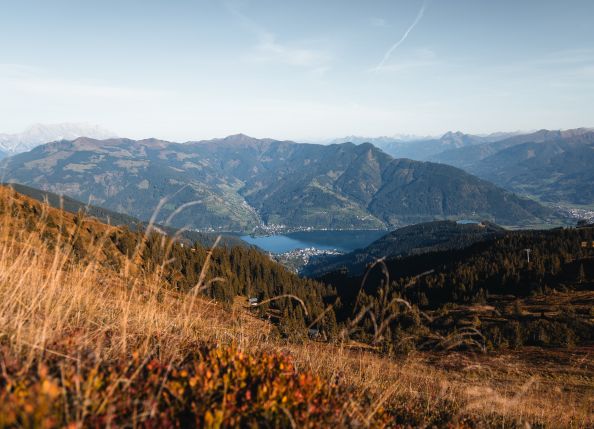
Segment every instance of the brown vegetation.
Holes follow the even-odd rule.
[[[593,380],[592,349],[584,348],[560,352],[531,349],[493,354],[445,353],[416,353],[391,359],[365,350],[312,341],[292,342],[280,339],[272,325],[237,305],[227,308],[203,295],[172,289],[164,264],[147,271],[137,259],[138,253],[126,256],[114,250],[108,236],[115,228],[50,209],[2,187],[0,225],[0,426],[12,426],[167,425],[232,426],[245,425],[276,426],[432,426],[470,427],[543,425],[549,427],[587,427],[593,424]],[[34,210],[36,222],[21,213]]]

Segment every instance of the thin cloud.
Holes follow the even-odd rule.
[[[289,46],[279,42],[274,34],[267,33],[259,42],[255,47],[251,57],[255,60],[259,61],[283,63],[284,64],[312,68],[316,70],[322,69],[330,61],[330,57],[324,51],[299,47]]]
[[[370,19],[370,25],[374,27],[386,27],[387,24],[386,21],[382,18],[375,17]]]
[[[134,88],[117,86],[86,80],[75,80],[48,76],[44,71],[31,66],[15,64],[0,64],[0,89],[4,88],[10,91],[38,96],[53,96],[62,98],[88,98],[141,100],[150,100],[170,93],[166,91],[142,88]]]
[[[574,49],[569,49],[553,52],[550,53],[543,58],[540,59],[535,62],[544,65],[567,65],[585,63],[592,63],[594,60],[594,49],[586,48],[576,48]]]
[[[434,51],[430,49],[424,48],[420,49],[414,50],[410,56],[403,61],[399,61],[384,65],[381,69],[385,71],[398,72],[414,69],[432,67],[444,64],[439,61]]]
[[[390,58],[393,52],[406,40],[410,33],[415,27],[419,23],[423,16],[427,5],[427,0],[425,0],[422,5],[414,21],[409,27],[401,38],[394,44],[390,48],[385,54],[380,63],[376,66],[374,70],[377,71],[381,70],[385,64]]]
[[[570,86],[581,85],[585,83],[581,78],[591,79],[594,75],[594,49],[585,48],[583,49],[571,49],[552,52],[536,57],[526,57],[519,61],[488,64],[488,70],[480,70],[481,76],[488,72],[506,76],[507,82],[518,81],[523,82],[526,75],[532,83],[539,80],[553,86],[566,85]],[[591,84],[585,87],[591,88]]]
[[[332,57],[328,52],[324,50],[284,43],[280,42],[275,34],[264,28],[241,12],[236,6],[230,3],[226,3],[227,8],[239,21],[247,30],[255,34],[258,41],[251,51],[245,57],[252,61],[261,62],[278,63],[293,66],[308,68],[315,74],[323,74],[328,70]]]
[[[112,86],[92,83],[78,82],[74,82],[69,80],[38,78],[32,79],[21,79],[12,81],[13,88],[25,93],[50,96],[90,98],[121,99],[140,100],[150,100],[167,94],[167,92],[163,91]]]

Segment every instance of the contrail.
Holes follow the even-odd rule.
[[[427,0],[425,0],[414,21],[410,27],[406,31],[399,41],[393,45],[385,54],[381,62],[375,67],[374,71],[379,71],[384,65],[390,57],[394,51],[396,49],[405,41],[409,34],[419,22],[422,18],[426,8]]]

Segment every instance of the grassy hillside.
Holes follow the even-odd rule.
[[[9,188],[2,187],[2,193],[9,195],[13,193],[16,207],[10,208],[28,231],[39,230],[46,245],[50,247],[60,247],[64,242],[71,258],[82,263],[98,262],[106,269],[128,272],[150,272],[159,269],[171,290],[187,293],[206,295],[230,307],[237,295],[255,297],[262,301],[279,296],[293,295],[308,303],[308,311],[304,311],[299,302],[288,299],[275,301],[261,306],[258,310],[261,314],[273,311],[278,326],[295,336],[304,333],[306,324],[317,318],[324,309],[324,297],[333,295],[333,291],[310,280],[302,279],[270,260],[268,256],[255,249],[246,247],[217,247],[209,251],[198,243],[191,245],[175,242],[173,238],[157,232],[142,233],[131,231],[125,227],[111,227],[92,218],[86,218],[84,212],[76,214],[65,213],[42,205],[35,201],[16,193]],[[322,318],[316,323],[325,328],[326,320]]]
[[[231,302],[224,296],[213,300],[211,287],[222,282],[280,287],[289,282],[294,289],[273,289],[275,302],[283,305],[296,332],[302,320],[289,317],[304,308],[294,298],[282,297],[284,292],[302,293],[301,287],[319,290],[320,284],[302,281],[255,253],[210,252],[199,247],[181,247],[160,236],[141,235],[47,207],[5,188],[0,190],[0,427],[128,426],[157,427],[409,427],[523,427],[527,424],[554,427],[586,427],[593,422],[590,404],[592,370],[586,349],[549,353],[537,350],[485,355],[457,352],[446,355],[435,352],[420,352],[390,358],[351,341],[315,341],[282,333],[278,321],[242,304],[248,296],[228,288],[235,295]],[[326,316],[308,304],[302,316],[321,320]],[[251,268],[243,273],[233,261],[244,257]],[[304,303],[315,302],[316,292],[302,295]],[[197,277],[191,288],[182,278],[192,273]],[[199,255],[193,272],[186,262]]]
[[[115,226],[124,226],[134,231],[142,231],[147,228],[148,223],[131,216],[90,204],[86,204],[69,197],[15,183],[11,183],[4,186],[9,186],[14,189],[20,194],[48,204],[53,208],[62,209],[67,212],[77,214],[81,211],[87,217],[91,217],[101,222]],[[205,233],[184,229],[178,229],[158,224],[154,224],[154,228],[164,232],[168,235],[172,237],[176,236],[191,244],[197,242],[204,246],[212,246],[219,236],[219,234],[213,233]],[[248,246],[245,242],[237,237],[232,235],[220,235],[219,245],[228,247],[243,246]]]

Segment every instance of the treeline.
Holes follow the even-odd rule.
[[[54,193],[33,188],[16,183],[0,185],[12,188],[20,194],[24,195],[38,201],[45,203],[54,208],[63,210],[70,213],[81,215],[84,213],[85,218],[94,218],[99,221],[114,226],[124,226],[129,228],[129,230],[143,232],[149,224],[131,216],[101,207],[85,203],[69,197],[60,195]],[[171,236],[177,235],[187,243],[197,242],[204,246],[211,246],[219,236],[215,233],[209,233],[190,230],[180,230],[169,226],[159,225],[155,225],[158,229]],[[247,245],[240,238],[233,235],[226,234],[222,236],[220,241],[222,245],[230,247],[243,245]]]
[[[293,338],[305,337],[310,326],[331,336],[337,331],[335,315],[332,311],[325,311],[330,303],[335,300],[335,288],[316,281],[299,277],[280,265],[258,250],[244,246],[228,247],[215,247],[212,251],[197,243],[191,246],[170,242],[171,238],[166,238],[159,234],[151,234],[142,246],[142,259],[143,268],[149,271],[164,267],[168,284],[174,289],[187,293],[197,292],[230,306],[237,296],[256,299],[258,305],[253,310],[263,318],[268,319],[276,324],[281,334]],[[120,228],[109,237],[123,254],[131,255],[142,236]]]
[[[345,271],[332,273],[320,279],[335,287],[343,305],[337,314],[338,321],[347,322],[360,316],[360,329],[353,331],[359,340],[377,342],[390,351],[399,348],[404,337],[412,337],[407,347],[434,343],[454,334],[461,334],[464,338],[490,346],[549,345],[570,345],[593,340],[591,314],[575,314],[571,308],[558,308],[554,317],[521,313],[521,308],[509,312],[509,299],[521,305],[523,299],[537,295],[552,296],[556,293],[579,290],[594,290],[594,228],[510,232],[502,237],[481,242],[461,250],[451,250],[401,258],[390,259],[371,267],[366,276],[348,277]],[[460,307],[489,304],[495,308],[484,317],[477,313],[463,323],[456,319],[468,316],[468,312],[461,312]]]
[[[335,335],[337,328],[333,311],[325,311],[335,299],[335,292],[333,288],[317,281],[300,278],[256,249],[245,246],[232,247],[230,242],[223,240],[211,251],[199,242],[189,245],[186,236],[181,243],[159,232],[145,234],[137,232],[125,226],[116,227],[107,225],[88,217],[83,211],[73,214],[44,206],[38,202],[22,196],[10,189],[3,188],[0,203],[0,213],[10,212],[13,228],[23,228],[32,233],[38,233],[47,246],[52,249],[58,246],[67,251],[73,262],[93,260],[116,272],[121,272],[128,265],[138,273],[160,273],[167,289],[184,293],[195,293],[212,298],[229,307],[237,297],[244,297],[244,306],[249,298],[255,298],[258,305],[250,307],[255,314],[274,323],[281,335],[293,338],[306,338],[310,327],[331,336]]]
[[[257,305],[249,307],[257,316],[272,321],[280,335],[296,339],[318,334],[331,340],[358,340],[390,353],[426,347],[513,347],[528,344],[543,346],[569,346],[594,341],[591,306],[576,307],[554,302],[556,294],[594,291],[594,228],[510,232],[501,237],[485,240],[465,248],[390,259],[374,265],[365,276],[350,277],[343,272],[332,273],[316,281],[298,277],[257,250],[246,247],[218,247],[211,251],[199,244],[190,245],[173,241],[171,237],[155,232],[146,236],[125,227],[111,227],[88,218],[82,213],[74,215],[46,207],[12,192],[12,198],[0,200],[0,211],[10,211],[16,226],[40,233],[47,246],[67,246],[74,260],[93,259],[117,272],[131,265],[141,273],[160,273],[167,288],[184,293],[198,293],[230,306],[240,296],[247,305],[247,298],[255,298]],[[528,300],[544,295],[544,307],[551,309],[537,314],[534,310],[526,309]],[[472,306],[484,306],[480,311]]]
[[[417,255],[432,252],[466,248],[478,242],[504,235],[506,230],[490,222],[460,224],[454,221],[435,221],[412,225],[397,229],[383,236],[366,247],[346,254],[321,257],[313,259],[304,269],[303,273],[310,277],[319,277],[342,268],[347,268],[350,276],[360,275],[365,272],[366,266],[377,259],[387,256],[391,257]]]
[[[594,277],[593,248],[594,233],[592,228],[577,229],[560,229],[545,231],[532,231],[510,232],[503,237],[478,243],[464,249],[429,253],[403,258],[388,259],[385,263],[389,277],[383,275],[381,266],[376,266],[369,274],[363,291],[373,294],[388,280],[390,288],[399,289],[410,302],[428,309],[435,309],[447,303],[469,304],[482,303],[489,294],[510,295],[521,297],[534,293],[542,293],[550,289],[559,289]],[[346,297],[361,284],[362,276],[344,279],[339,272],[324,277],[325,281],[340,287]],[[421,273],[427,273],[410,284],[411,278]]]

